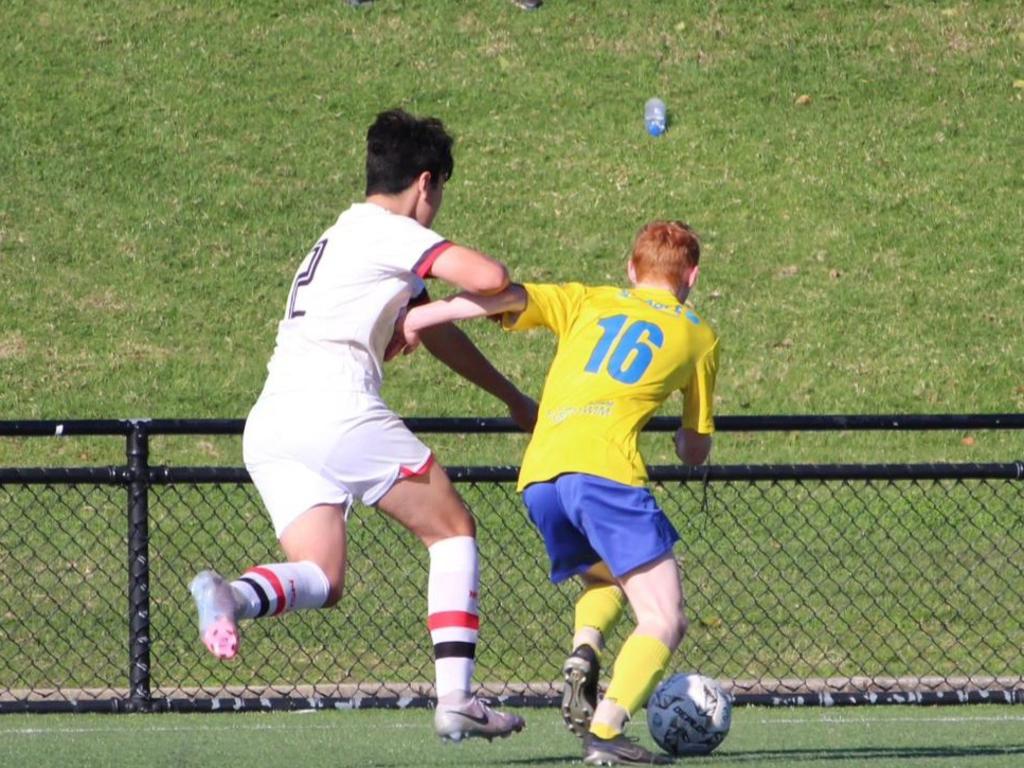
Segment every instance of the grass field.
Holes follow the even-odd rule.
[[[430,712],[418,711],[358,711],[291,714],[111,716],[6,716],[0,719],[0,763],[28,768],[58,765],[165,768],[196,768],[224,764],[284,768],[305,765],[385,767],[392,766],[579,766],[579,743],[564,729],[557,711],[526,709],[527,732],[506,740],[443,745],[433,736]],[[721,768],[759,766],[814,768],[841,765],[875,768],[1009,768],[1019,765],[1024,755],[1024,716],[1018,707],[981,705],[972,707],[921,708],[897,707],[831,710],[794,710],[736,709],[731,732],[720,748],[709,757],[680,759],[679,764]],[[641,720],[631,729],[648,747],[655,748]]]
[[[620,282],[627,245],[640,223],[659,216],[685,217],[704,235],[705,259],[696,301],[724,339],[717,409],[723,414],[1019,411],[1024,405],[1024,269],[1024,88],[1024,21],[1017,2],[767,2],[551,0],[539,13],[524,14],[505,0],[381,1],[355,11],[337,0],[195,4],[8,0],[1,8],[0,158],[0,414],[3,418],[150,417],[243,417],[260,389],[276,323],[296,264],[337,213],[362,195],[363,133],[377,110],[395,105],[442,117],[457,138],[456,171],[436,227],[452,238],[506,259],[516,279]],[[865,436],[739,436],[719,441],[715,461],[898,460],[1005,460],[1022,454],[1019,436],[942,434],[904,439]],[[499,405],[420,354],[391,366],[385,394],[404,415],[502,415]],[[469,329],[485,350],[528,391],[536,395],[552,348],[544,335],[503,335],[481,323]],[[0,464],[104,462],[122,451],[109,441],[0,441]],[[455,438],[434,441],[448,463],[509,462],[519,447]],[[238,464],[237,442],[192,438],[168,446],[169,460]],[[669,106],[671,130],[657,141],[642,131],[642,105],[654,93]],[[669,453],[662,440],[652,445],[652,462]]]

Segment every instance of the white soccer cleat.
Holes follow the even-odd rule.
[[[500,712],[493,709],[475,696],[460,704],[438,704],[434,717],[435,729],[438,735],[444,740],[457,742],[467,738],[479,737],[490,740],[496,737],[504,738],[515,732],[521,731],[525,726],[525,721],[519,716]]]
[[[213,570],[205,570],[198,573],[189,586],[197,607],[200,637],[210,652],[218,659],[230,659],[236,656],[239,644],[238,628],[235,618],[235,603],[231,585]]]

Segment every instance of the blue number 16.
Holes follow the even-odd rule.
[[[598,324],[604,331],[593,351],[585,368],[587,373],[598,373],[607,358],[607,373],[616,380],[628,384],[634,384],[640,379],[653,360],[653,348],[660,348],[664,341],[662,330],[654,324],[643,321],[637,321],[625,326],[627,315],[616,315],[599,320]]]

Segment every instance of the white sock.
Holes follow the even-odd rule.
[[[572,644],[572,651],[584,644],[588,645],[598,653],[604,650],[604,639],[601,631],[593,627],[587,626],[583,626],[574,633]]]
[[[441,540],[429,547],[430,565],[428,588],[428,626],[434,647],[435,659],[436,689],[438,700],[447,703],[459,703],[469,698],[475,663],[475,653],[479,624],[477,601],[479,585],[479,566],[475,538],[467,536],[459,536]]]
[[[231,584],[236,598],[237,618],[254,618],[280,614],[290,610],[320,608],[326,603],[330,587],[329,580],[320,567],[311,561],[268,564],[252,567]]]

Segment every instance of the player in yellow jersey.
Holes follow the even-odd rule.
[[[686,223],[656,220],[639,230],[627,266],[631,288],[591,287],[578,284],[512,286],[499,294],[487,297],[464,293],[410,310],[393,348],[415,349],[419,329],[446,321],[501,314],[503,326],[512,331],[545,326],[560,338],[545,384],[538,421],[522,463],[518,488],[549,553],[553,583],[578,575],[585,586],[576,604],[573,650],[564,667],[563,713],[570,730],[583,737],[584,764],[657,764],[668,761],[626,738],[622,732],[631,715],[644,705],[688,629],[680,573],[672,548],[680,537],[645,485],[646,469],[637,444],[640,431],[668,396],[678,389],[683,395],[682,423],[675,436],[676,453],[686,465],[704,463],[711,448],[713,392],[718,365],[717,334],[686,301],[699,273],[700,241]],[[598,703],[599,656],[606,636],[622,614],[627,599],[638,621],[615,660],[614,673],[604,699]]]

